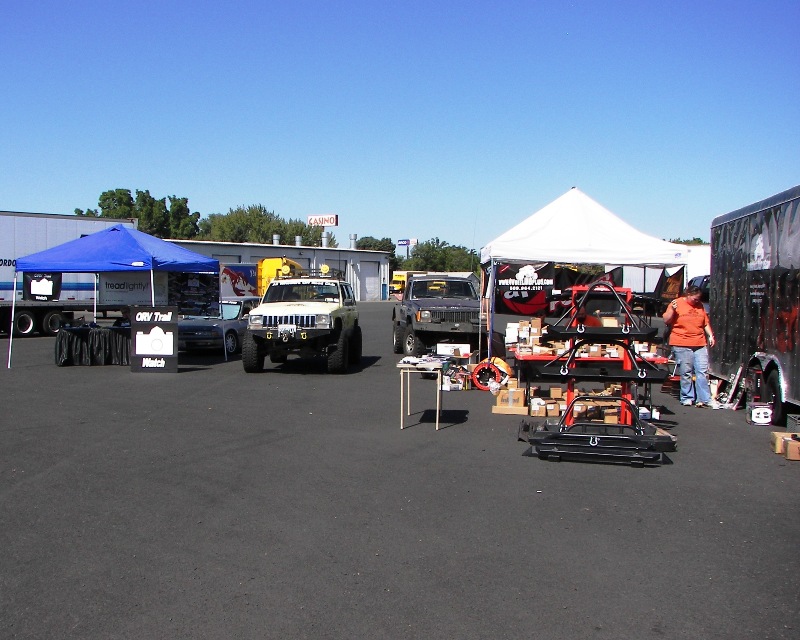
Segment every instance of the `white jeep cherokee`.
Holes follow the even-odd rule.
[[[355,298],[350,284],[339,277],[327,277],[321,275],[278,278],[271,281],[259,306],[250,311],[242,346],[242,360],[244,371],[250,373],[262,371],[266,355],[274,363],[284,363],[292,352],[301,357],[322,356],[327,357],[327,370],[331,373],[345,373],[350,365],[356,365],[361,361],[362,337]]]

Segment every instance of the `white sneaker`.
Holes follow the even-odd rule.
[[[690,400],[682,400],[681,403],[681,405],[686,406],[690,406],[692,405],[692,401]]]
[[[713,400],[707,405],[711,408],[715,410],[723,409],[723,405],[717,401]]]

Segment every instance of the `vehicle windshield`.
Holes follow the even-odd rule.
[[[310,283],[272,283],[265,294],[263,302],[267,303],[293,301],[317,301],[338,302],[339,298],[339,291],[336,284],[328,283]]]
[[[242,302],[222,302],[221,307],[221,313],[220,315],[223,320],[233,320],[237,318],[239,314],[241,307]]]
[[[415,299],[428,298],[456,298],[476,300],[478,299],[477,293],[471,282],[464,280],[457,281],[412,281],[411,298]]]

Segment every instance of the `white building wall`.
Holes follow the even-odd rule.
[[[295,261],[310,270],[318,270],[325,264],[344,273],[347,280],[353,288],[358,301],[384,300],[388,298],[389,266],[390,252],[352,249],[313,247],[290,245],[272,245],[252,243],[230,243],[188,240],[169,240],[175,244],[204,255],[218,259],[222,264],[255,263],[264,258],[271,257],[285,257]]]

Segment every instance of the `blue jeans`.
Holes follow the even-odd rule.
[[[706,347],[683,347],[673,346],[673,352],[678,365],[680,376],[680,399],[682,403],[695,400],[700,403],[708,404],[711,399],[708,376],[708,351]],[[694,391],[692,378],[694,374]]]

